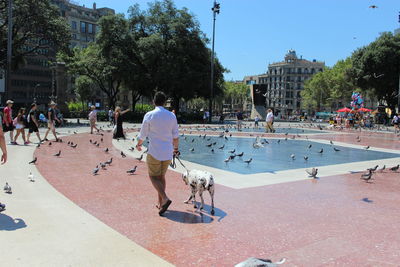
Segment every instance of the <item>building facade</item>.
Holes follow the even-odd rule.
[[[245,77],[244,82],[249,85],[251,85],[253,102],[255,106],[260,106],[260,103],[265,103],[265,108],[272,108],[276,114],[285,117],[302,113],[301,112],[301,92],[304,88],[304,83],[315,74],[324,70],[325,64],[326,63],[315,60],[310,61],[302,58],[302,57],[299,58],[294,50],[289,50],[285,56],[284,60],[280,62],[269,64],[268,71],[264,74],[253,76],[249,76]]]
[[[73,90],[74,78],[67,76],[63,72],[65,67],[62,62],[56,62],[56,51],[50,47],[47,49],[41,49],[33,56],[26,57],[26,65],[15,72],[11,73],[11,87],[8,92],[8,97],[14,100],[17,106],[26,106],[36,100],[38,104],[46,105],[51,99],[55,99],[62,107]],[[65,18],[71,27],[71,35],[70,48],[77,47],[83,48],[87,47],[89,43],[95,40],[95,36],[97,31],[97,22],[101,16],[115,13],[114,9],[104,8],[97,8],[95,3],[91,9],[68,0],[51,0],[53,4],[59,8],[61,16]]]

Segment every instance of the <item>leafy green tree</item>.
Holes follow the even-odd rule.
[[[397,102],[396,96],[398,91],[400,70],[400,34],[394,35],[389,32],[385,32],[373,42],[368,45],[357,50],[352,55],[352,67],[348,74],[361,89],[370,91],[377,97],[380,102],[386,102],[387,105],[393,108]]]
[[[85,49],[75,48],[71,56],[65,53],[59,55],[60,58],[65,61],[69,72],[75,75],[83,75],[90,79],[93,83],[97,85],[99,89],[107,95],[110,107],[115,108],[116,98],[121,89],[123,82],[130,74],[128,55],[130,42],[128,26],[126,19],[121,15],[110,15],[101,18],[99,21],[100,32],[96,38],[96,42],[91,44]]]
[[[13,25],[12,29],[13,37],[13,68],[16,69],[24,64],[24,57],[29,56],[36,55],[39,49],[52,49],[55,56],[55,51],[67,51],[70,38],[70,31],[66,20],[60,16],[58,8],[50,3],[48,0],[13,0]],[[7,51],[8,13],[7,14],[8,0],[0,0],[0,68],[5,68]]]
[[[229,104],[231,105],[236,104],[243,105],[245,102],[250,100],[250,91],[249,86],[246,85],[242,83],[230,82],[225,82],[224,85],[223,98],[222,102],[225,104]]]
[[[338,103],[345,105],[351,101],[351,95],[355,88],[355,87],[348,77],[348,73],[352,66],[351,58],[347,58],[346,60],[340,60],[331,68],[327,68],[322,72],[315,74],[312,78],[305,82],[304,89],[301,93],[302,99],[302,104],[304,108],[310,108],[316,110],[321,111],[323,107],[338,108]]]
[[[180,99],[188,100],[198,97],[210,98],[210,62],[211,53],[206,45],[208,41],[200,30],[198,21],[189,12],[186,8],[181,9],[177,9],[171,0],[151,2],[147,11],[140,11],[139,7],[135,6],[130,9],[130,21],[131,29],[135,34],[137,45],[137,52],[135,58],[137,64],[146,75],[140,74],[151,89],[156,90],[161,90],[167,93],[173,100],[174,108],[178,110]],[[222,94],[223,84],[223,73],[225,70],[216,58],[215,65],[215,73],[214,96]]]
[[[75,94],[78,95],[79,99],[80,100],[82,104],[83,110],[84,111],[86,105],[93,97],[93,93],[94,95],[95,88],[93,80],[86,76],[83,75],[78,77],[75,80]]]

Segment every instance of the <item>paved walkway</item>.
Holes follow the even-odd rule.
[[[306,180],[238,189],[217,184],[215,202],[217,207],[215,216],[211,216],[208,204],[203,213],[196,212],[191,205],[182,204],[190,192],[182,181],[179,173],[168,171],[167,191],[173,202],[165,217],[159,217],[155,208],[156,195],[146,175],[147,171],[145,164],[134,159],[135,154],[127,151],[133,144],[128,140],[112,141],[110,132],[102,136],[85,134],[80,132],[63,138],[64,143],[45,144],[35,151],[33,147],[10,147],[10,165],[0,167],[0,181],[9,180],[15,191],[13,195],[2,194],[1,198],[7,205],[7,211],[0,216],[0,240],[7,240],[7,247],[1,241],[0,248],[12,257],[5,258],[7,265],[26,265],[47,266],[62,265],[85,266],[165,266],[169,263],[179,266],[231,266],[251,256],[275,259],[287,258],[287,266],[398,266],[400,255],[400,193],[400,173],[388,171],[376,174],[374,183],[365,183],[359,179],[359,173],[323,177],[318,180]],[[398,137],[393,134],[362,133],[361,140],[372,146],[390,149],[399,149]],[[324,135],[315,136],[320,139],[334,138],[338,141],[358,145],[355,138],[358,133],[349,133],[328,136]],[[95,176],[90,173],[94,166],[113,157],[112,165]],[[25,167],[32,156],[33,150],[38,159],[37,171],[34,167]],[[29,183],[27,176],[31,168],[37,177],[36,183]],[[136,175],[129,175],[125,172],[137,164],[138,168]],[[68,140],[78,144],[76,150],[67,146]],[[89,143],[90,139],[100,142],[99,148]],[[120,149],[129,155],[125,158],[120,157]],[[52,155],[62,149],[60,159]],[[102,151],[107,147],[111,150],[108,154]],[[204,200],[210,204],[207,193]],[[14,221],[19,217],[24,221]]]
[[[44,168],[59,168],[58,164],[66,166],[65,171],[58,172],[56,176],[63,179],[67,183],[71,173],[76,173],[77,169],[63,160],[64,152],[68,156],[69,152],[63,149],[62,155],[56,164],[52,165],[39,157],[37,166],[26,164],[32,160],[36,145],[28,146],[8,146],[9,156],[9,162],[5,165],[0,165],[0,183],[2,187],[7,180],[14,190],[12,195],[5,194],[1,190],[0,201],[7,204],[7,210],[0,214],[0,236],[1,266],[130,266],[134,263],[138,266],[168,266],[169,264],[135,243],[86,212],[50,185],[37,169]],[[35,182],[29,182],[28,177],[30,171],[35,175]],[[92,189],[83,187],[74,189],[83,192]],[[76,130],[83,131],[79,129],[70,129],[71,133]],[[46,146],[42,146],[41,150],[46,151]],[[64,128],[58,131],[67,133]],[[101,208],[107,210],[107,204]],[[51,176],[46,178],[51,180]]]

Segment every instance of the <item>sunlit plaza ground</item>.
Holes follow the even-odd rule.
[[[61,136],[63,143],[46,142],[38,148],[35,144],[27,145],[9,146],[9,163],[0,167],[1,183],[9,182],[13,190],[12,194],[1,193],[0,201],[8,206],[0,215],[0,247],[3,255],[2,266],[232,266],[250,257],[268,258],[274,261],[285,258],[284,266],[397,266],[400,257],[399,208],[400,172],[388,169],[400,163],[400,139],[390,127],[382,131],[321,129],[304,123],[278,123],[281,130],[273,135],[247,129],[239,133],[227,124],[223,130],[220,125],[180,125],[182,161],[189,169],[210,170],[215,176],[216,187],[215,200],[215,214],[211,216],[210,197],[205,193],[205,210],[199,211],[185,203],[190,191],[181,179],[182,165],[167,172],[167,192],[174,203],[162,218],[155,207],[156,195],[148,178],[146,163],[135,159],[142,154],[130,150],[140,125],[126,124],[127,140],[113,140],[110,127],[102,123],[104,135],[90,135],[88,127],[75,125],[57,129]],[[92,176],[93,167],[113,157],[113,163],[105,170],[100,170],[98,175]],[[369,182],[360,179],[362,173],[376,165],[380,165]],[[310,178],[304,170],[319,167],[317,179]],[[253,142],[258,135],[264,144],[262,148],[253,148]],[[227,156],[242,152],[243,156],[224,163]],[[138,165],[136,174],[130,176],[126,171]],[[30,183],[28,176],[31,171],[36,181]],[[74,149],[67,145],[68,141],[79,145]],[[27,163],[37,156],[36,166]],[[92,145],[89,140],[100,142],[100,146]],[[63,151],[60,157],[54,156],[59,150]],[[126,158],[121,157],[121,150],[126,154]],[[252,157],[252,163],[246,163]]]

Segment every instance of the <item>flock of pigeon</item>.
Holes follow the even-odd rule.
[[[380,172],[384,172],[386,169],[386,165],[384,165],[379,169],[378,170],[379,165],[376,165],[376,166],[372,168],[368,168],[366,173],[362,173],[361,178],[359,178],[369,183],[370,183],[370,180],[374,178],[373,177],[374,173],[378,171]],[[393,172],[397,172],[399,169],[400,165],[398,163],[398,165],[388,168],[389,170]]]

